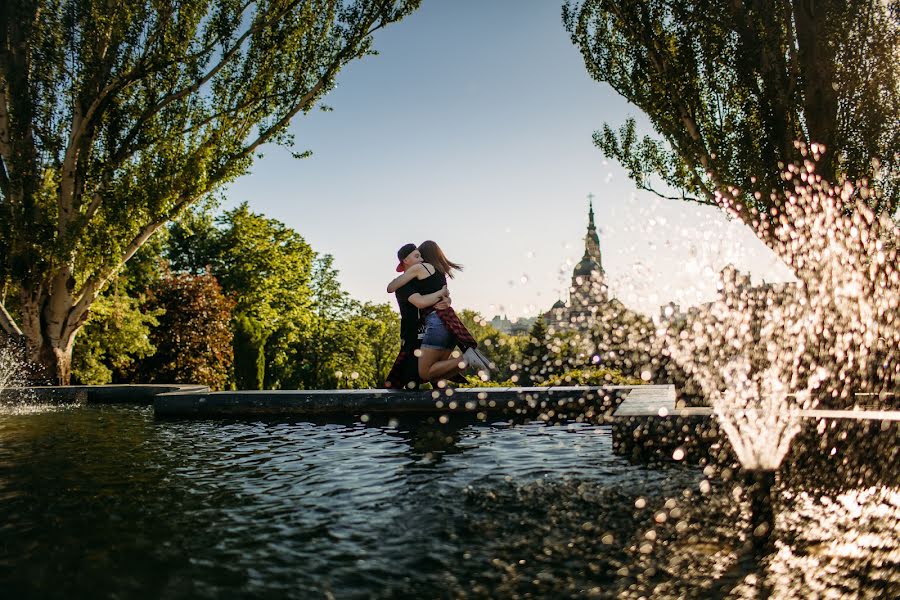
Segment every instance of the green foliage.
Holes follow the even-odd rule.
[[[265,342],[268,336],[265,328],[258,322],[242,314],[234,316],[233,323],[234,378],[237,389],[244,390],[256,390],[263,389],[265,374],[265,354],[264,350]]]
[[[366,303],[359,306],[355,315],[351,319],[351,327],[357,332],[361,342],[356,357],[358,369],[366,374],[365,381],[369,384],[364,387],[381,388],[400,349],[400,317],[387,303],[376,304]]]
[[[234,302],[225,296],[213,275],[170,274],[162,278],[152,290],[148,303],[151,309],[166,311],[158,317],[159,326],[151,330],[150,341],[157,349],[156,353],[141,362],[139,376],[143,381],[166,383],[194,383],[207,385],[214,389],[225,389],[229,384],[233,357],[231,324]]]
[[[213,212],[215,205],[207,201],[184,212],[167,227],[167,241],[165,249],[165,257],[172,271],[196,274],[213,271],[213,265],[218,265],[218,245],[220,232],[216,227],[215,218]]]
[[[491,377],[496,380],[509,380],[514,376],[518,377],[517,372],[523,341],[523,337],[510,335],[500,331],[494,327],[477,312],[466,309],[459,313],[460,320],[464,323],[478,343],[480,350],[496,364],[497,369]]]
[[[267,364],[271,365],[271,376],[267,371],[267,385],[274,387],[305,389],[335,389],[339,387],[366,387],[363,383],[369,380],[369,374],[360,370],[356,360],[363,342],[360,330],[354,327],[351,320],[358,306],[341,287],[338,278],[338,272],[333,266],[333,256],[324,255],[314,259],[312,273],[308,285],[310,307],[306,326],[277,331],[267,348]]]
[[[662,363],[658,351],[654,350],[655,326],[649,318],[626,307],[614,299],[599,307],[590,320],[590,329],[584,329],[561,326],[555,323],[549,326],[540,320],[535,323],[523,345],[521,382],[533,385],[544,385],[547,380],[556,380],[565,373],[582,369],[605,369],[637,380],[649,372],[651,379],[663,380],[666,376],[666,365]]]
[[[356,372],[353,360],[356,346],[354,332],[347,321],[353,308],[353,303],[348,294],[340,287],[338,272],[333,266],[333,257],[326,254],[316,259],[310,284],[313,318],[311,326],[301,337],[301,355],[307,368],[307,376],[303,382],[306,387],[321,389],[335,388],[342,380],[342,374],[347,372],[353,381],[352,374]]]
[[[522,347],[521,360],[521,372],[520,379],[523,385],[537,385],[546,378],[546,369],[545,365],[549,359],[547,348],[548,329],[543,316],[538,316],[531,328]]]
[[[465,375],[466,383],[457,385],[454,387],[465,388],[473,388],[488,387],[492,388],[507,387],[513,387],[522,385],[520,382],[509,379],[502,381],[495,380],[483,381],[478,377],[474,375]]]
[[[545,340],[544,354],[545,358],[542,363],[533,364],[531,368],[534,382],[542,382],[552,377],[573,369],[581,368],[591,364],[592,352],[593,348],[590,341],[590,335],[584,331],[570,329],[564,330],[559,330],[549,327],[547,336]]]
[[[225,292],[234,297],[236,303],[235,312],[252,318],[271,334],[286,321],[302,321],[311,308],[309,295],[311,272],[314,253],[301,235],[280,222],[249,211],[249,206],[245,203],[216,220],[221,227],[211,243],[215,253],[211,256],[212,272],[219,280]]]
[[[208,209],[189,212],[170,227],[169,261],[172,266],[187,273],[211,273],[219,280],[225,293],[234,300],[234,382],[240,389],[317,388],[337,389],[377,387],[381,385],[399,348],[399,316],[386,304],[361,304],[352,300],[342,288],[331,255],[316,256],[300,235],[280,222],[254,213],[244,204],[215,218]]]
[[[246,202],[214,219],[209,207],[188,212],[170,227],[170,240],[167,255],[173,268],[188,273],[210,272],[219,280],[225,293],[235,301],[234,341],[235,382],[239,389],[260,389],[267,385],[279,385],[279,375],[267,376],[267,365],[278,365],[282,370],[289,367],[287,346],[300,338],[300,331],[309,328],[313,322],[310,283],[314,252],[299,234],[279,221],[251,212]],[[267,348],[271,337],[274,343]]]
[[[107,3],[94,1],[28,2],[12,0],[4,10],[5,38],[13,51],[0,54],[5,79],[10,148],[2,155],[9,177],[2,189],[13,211],[36,207],[34,233],[51,233],[58,223],[57,205],[91,216],[57,238],[50,234],[38,250],[44,258],[64,250],[84,251],[83,268],[100,268],[122,258],[121,253],[147,224],[177,216],[181,209],[246,170],[261,143],[292,144],[285,131],[293,115],[310,110],[334,86],[337,73],[345,64],[370,52],[373,31],[403,18],[418,6],[416,0],[389,4],[362,0],[355,2],[243,3],[226,0],[192,0],[177,3],[131,2],[111,10]],[[30,235],[17,227],[17,215],[12,215],[12,240]],[[109,251],[100,251],[99,242],[105,242]]]
[[[626,307],[617,300],[611,300],[594,318],[589,336],[593,364],[597,366],[617,370],[629,376],[640,378],[646,371],[653,377],[661,376],[665,366],[660,361],[660,353],[653,348],[656,338],[656,328],[651,319]]]
[[[166,251],[172,270],[197,274],[208,272],[217,278],[225,292],[236,301],[235,313],[250,318],[269,335],[287,322],[303,321],[310,309],[309,286],[314,253],[301,235],[281,222],[250,211],[246,202],[236,208],[223,214],[214,220],[209,211],[189,211],[170,228],[170,243]]]
[[[587,368],[566,371],[551,377],[540,383],[541,386],[565,386],[576,385],[593,386],[616,385],[639,385],[647,383],[638,378],[626,376],[614,369],[596,368]]]
[[[310,389],[357,389],[381,387],[399,349],[399,316],[386,304],[362,304],[351,301],[333,280],[324,287],[317,287],[313,298],[316,306],[329,297],[345,306],[339,311],[325,310],[316,312],[309,327],[297,330],[291,337],[282,332],[276,332],[267,345],[267,360],[271,360],[266,374],[273,378],[267,381],[267,387]],[[315,277],[321,281],[331,279],[331,275],[336,273],[331,267],[331,256],[326,256],[317,260],[317,269],[324,270]]]
[[[167,236],[159,235],[147,242],[125,266],[115,279],[113,285],[100,294],[91,307],[89,318],[76,339],[73,351],[72,373],[76,380],[83,384],[124,383],[134,381],[138,362],[154,353],[156,349],[149,341],[151,330],[158,325],[157,317],[163,313],[162,309],[152,310],[146,304],[146,291],[158,282],[162,275],[159,265]]]
[[[123,267],[112,280],[110,286],[106,289],[106,293],[118,293],[141,297],[165,275],[165,264],[164,255],[169,242],[168,231],[161,230],[147,241]]]
[[[616,381],[639,382],[642,371],[658,372],[659,366],[647,367],[653,363],[651,344],[655,331],[651,320],[630,310],[613,300],[593,319],[594,327],[587,331],[549,327],[543,318],[538,318],[527,335],[513,336],[500,332],[490,325],[474,311],[461,310],[460,317],[472,333],[479,345],[499,367],[492,379],[504,385],[545,385],[573,373],[609,373]],[[469,384],[480,385],[476,377]],[[493,385],[481,381],[481,385]]]
[[[639,187],[665,196],[652,186],[657,179],[682,192],[682,198],[721,206],[749,224],[761,213],[775,213],[788,196],[781,194],[794,184],[781,176],[786,164],[803,163],[804,155],[794,142],[825,144],[827,151],[816,170],[828,180],[868,181],[874,195],[865,198],[876,212],[894,213],[900,203],[900,71],[897,57],[900,50],[900,1],[871,0],[792,2],[705,0],[699,2],[587,0],[564,5],[563,22],[582,54],[590,76],[609,85],[648,116],[660,139],[638,136],[633,118],[616,132],[607,124],[593,139],[605,155],[620,162]],[[735,200],[733,205],[715,197],[716,190]]]
[[[80,384],[104,384],[112,382],[120,383],[132,380],[136,362],[154,354],[156,350],[150,339],[152,329],[159,325],[157,318],[163,313],[163,309],[149,310],[143,307],[143,298],[114,294],[103,295],[93,304],[90,318],[77,339],[73,355],[73,375]]]
[[[217,219],[219,226],[209,244],[212,254],[208,261],[227,294],[236,301],[235,316],[241,320],[235,322],[235,353],[237,383],[240,389],[262,389],[266,379],[266,342],[277,331],[282,331],[282,337],[297,338],[296,331],[312,323],[309,285],[314,252],[299,234],[282,223],[251,212],[245,203]]]
[[[0,284],[15,285],[22,302],[16,309],[35,361],[59,356],[57,363],[45,365],[62,380],[68,380],[67,348],[86,319],[91,302],[117,272],[152,235],[187,208],[247,171],[263,144],[293,145],[288,128],[295,115],[310,112],[335,85],[338,73],[347,63],[372,53],[373,33],[415,11],[421,0],[319,0],[306,2],[210,0],[105,2],[97,0],[9,0],[0,4],[0,221]]]

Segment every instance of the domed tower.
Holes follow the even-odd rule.
[[[580,312],[607,301],[607,287],[605,283],[605,273],[602,266],[602,258],[599,243],[599,238],[595,224],[591,193],[589,203],[589,220],[585,242],[585,249],[583,257],[573,270],[570,298],[570,305],[573,310]]]

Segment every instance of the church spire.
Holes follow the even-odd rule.
[[[587,230],[587,234],[585,238],[585,251],[584,258],[588,258],[596,262],[598,267],[600,267],[600,272],[603,272],[599,242],[599,238],[595,224],[593,207],[592,202],[594,195],[591,193],[588,194],[589,204],[589,221]]]
[[[595,229],[594,214],[592,204],[592,200],[594,196],[592,192],[588,194],[589,202],[589,223],[588,227],[589,231]]]

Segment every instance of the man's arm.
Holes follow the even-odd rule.
[[[409,298],[409,302],[420,309],[432,306],[434,305],[444,298],[448,296],[448,289],[446,285],[442,289],[430,294],[424,295],[418,293],[412,294]]]

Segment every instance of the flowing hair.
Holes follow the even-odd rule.
[[[463,266],[448,259],[436,242],[429,240],[425,240],[418,248],[424,262],[430,263],[435,269],[453,279],[453,270],[459,271],[463,270]]]

